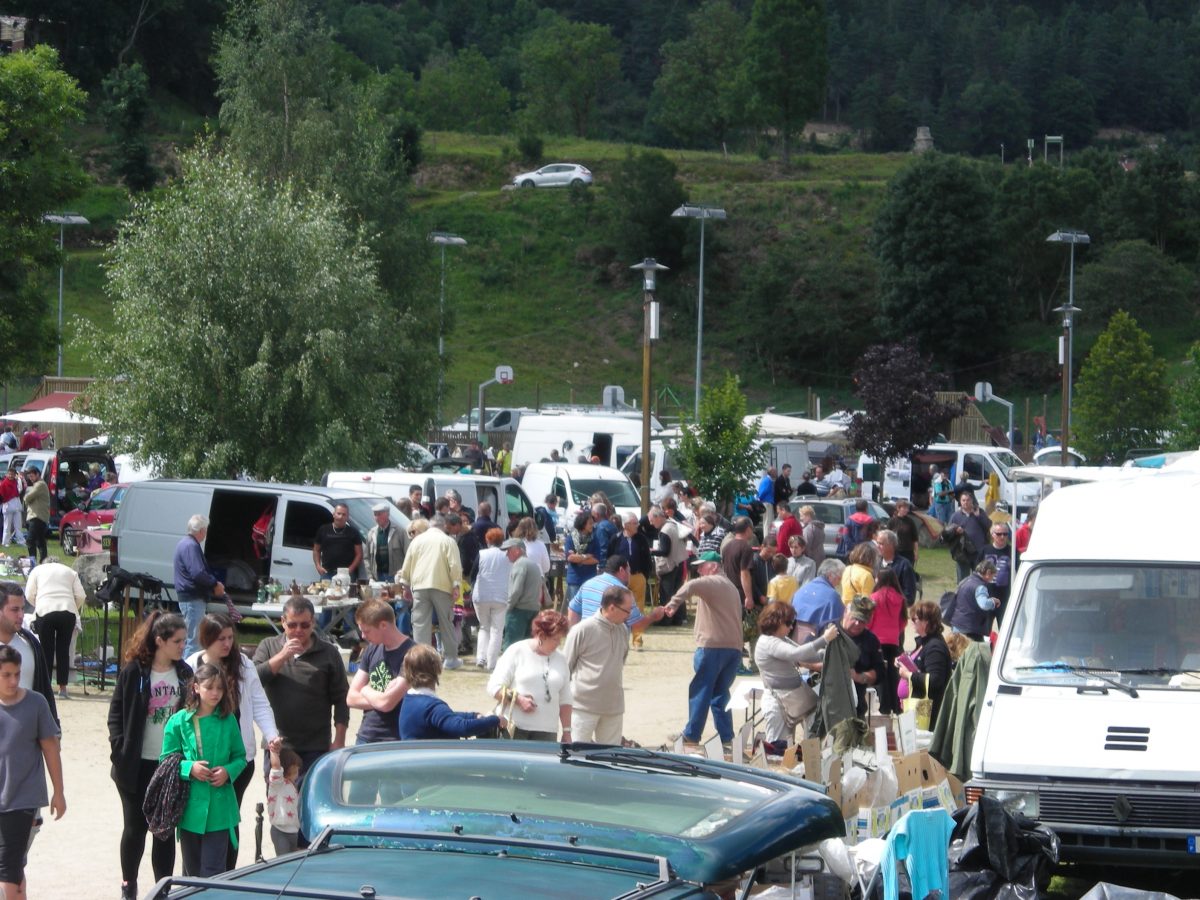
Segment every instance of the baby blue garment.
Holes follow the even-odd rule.
[[[933,890],[940,890],[942,900],[949,900],[948,858],[947,853],[954,826],[954,820],[943,808],[911,811],[903,816],[888,835],[881,864],[885,900],[898,900],[899,893],[898,884],[897,861],[902,859],[911,884],[913,900],[922,900]]]

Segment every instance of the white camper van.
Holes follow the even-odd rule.
[[[618,514],[629,512],[640,513],[640,496],[628,478],[614,468],[589,464],[569,464],[535,463],[528,466],[521,485],[539,506],[547,495],[553,493],[559,497],[557,527],[564,528],[587,503],[594,493],[601,492],[607,496]]]
[[[1183,518],[1200,497],[1200,473],[1169,471],[1064,488],[1048,496],[1040,508],[1030,546],[1022,558],[996,648],[972,752],[968,799],[985,792],[1045,823],[1061,838],[1063,860],[1200,868],[1196,845],[1200,835],[1200,756],[1195,749],[1200,717],[1200,543]],[[1121,522],[1158,522],[1155,528],[1124,527]]]
[[[936,443],[912,454],[909,458],[889,461],[881,470],[875,460],[865,455],[859,458],[857,473],[862,483],[862,495],[878,501],[909,498],[916,509],[925,510],[929,505],[931,481],[930,466],[935,465],[956,484],[964,477],[975,487],[976,501],[984,509],[989,478],[993,473],[998,477],[1001,501],[1012,506],[1015,497],[1016,512],[1021,516],[1037,504],[1039,490],[1035,482],[1014,482],[1009,473],[1012,468],[1022,466],[1023,462],[1008,449],[994,446],[968,444]]]
[[[540,414],[522,416],[518,425],[512,451],[513,465],[525,465],[551,459],[551,453],[557,451],[562,462],[577,463],[582,455],[586,463],[594,456],[598,457],[601,465],[620,468],[631,455],[640,448],[642,440],[642,417],[640,412],[622,413],[582,413],[545,411]],[[651,434],[661,431],[661,423],[651,418]]]

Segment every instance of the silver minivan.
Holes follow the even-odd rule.
[[[112,562],[129,572],[149,574],[171,586],[175,546],[186,533],[188,519],[195,514],[206,515],[211,522],[205,547],[206,557],[240,607],[251,604],[259,579],[274,578],[286,586],[294,580],[303,585],[319,580],[312,553],[317,528],[331,521],[334,502],[344,502],[348,506],[351,524],[364,536],[374,525],[372,507],[381,497],[349,489],[241,481],[203,480],[152,480],[130,484],[109,538]],[[410,521],[395,507],[391,511],[392,524],[406,529]]]

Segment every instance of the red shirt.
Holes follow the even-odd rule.
[[[796,535],[802,535],[803,531],[803,527],[793,514],[783,520],[777,531],[776,537],[777,543],[777,549],[779,553],[789,555],[788,542],[791,536]]]
[[[6,503],[10,500],[20,496],[20,491],[17,479],[4,476],[0,478],[0,504]]]

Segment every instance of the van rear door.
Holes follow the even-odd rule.
[[[115,563],[130,572],[149,574],[172,586],[174,577],[173,564],[175,548],[187,532],[187,524],[190,517],[197,514],[210,516],[213,490],[210,486],[180,482],[150,482],[134,483],[126,493],[112,531],[113,537],[117,539]]]

